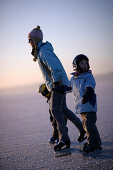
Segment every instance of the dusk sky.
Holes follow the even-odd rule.
[[[31,54],[31,48],[28,43],[28,39],[27,37],[29,32],[39,24],[43,32],[44,38],[44,42],[47,41],[51,42],[56,54],[61,61],[67,73],[68,77],[70,77],[70,72],[72,72],[72,62],[75,56],[81,53],[85,54],[89,57],[91,70],[92,70],[94,75],[107,74],[113,72],[113,0],[0,0],[0,15],[1,27],[0,32],[1,42],[0,49],[0,88],[3,88],[16,86],[43,82],[42,74],[41,73],[38,64],[33,62]]]

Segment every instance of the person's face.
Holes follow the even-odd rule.
[[[83,71],[88,71],[88,65],[87,61],[83,59],[83,60],[80,61],[79,66]]]
[[[31,47],[34,48],[35,46],[35,44],[33,40],[32,39],[28,39],[28,43],[30,43]]]

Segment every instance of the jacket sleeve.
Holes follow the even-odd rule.
[[[87,76],[86,76],[84,80],[85,82],[85,88],[88,87],[92,87],[94,91],[96,84],[95,80],[92,74],[91,74]]]
[[[60,81],[60,77],[62,74],[62,65],[58,58],[57,57],[54,53],[48,53],[50,54],[46,54],[46,58],[44,54],[42,55],[41,53],[40,57],[42,61],[47,67],[51,74],[51,77],[53,82]]]
[[[95,80],[93,76],[94,75],[91,75],[85,78],[85,92],[83,96],[82,103],[83,104],[87,103],[89,100],[89,103],[93,106],[95,106],[96,100],[96,95],[94,91],[95,89],[95,84],[96,86]]]
[[[51,78],[44,69],[40,61],[38,61],[40,69],[42,73],[43,77],[45,81],[45,83],[48,88],[48,90],[51,90],[52,88],[52,83],[50,82],[52,82]]]

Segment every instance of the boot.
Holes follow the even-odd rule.
[[[49,143],[52,144],[58,143],[59,139],[57,138],[52,137],[49,139]]]
[[[51,138],[49,139],[49,143],[52,144],[56,143],[54,142],[59,140],[58,137],[58,131],[56,127],[53,127],[53,134]]]
[[[65,149],[70,148],[70,140],[63,142],[64,141],[60,141],[57,145],[54,146],[54,151],[58,151],[62,149]]]
[[[94,147],[91,145],[87,143],[85,143],[82,149],[81,150],[81,151],[86,153],[93,152],[95,151],[95,147]]]
[[[82,133],[81,131],[79,138],[78,136],[78,141],[81,142],[82,142],[88,137],[84,135],[87,133],[84,131]]]

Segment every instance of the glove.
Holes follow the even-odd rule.
[[[62,93],[60,94],[64,93],[64,91],[62,87],[60,86],[59,82],[54,82],[53,85],[53,89],[52,90],[57,93]]]
[[[90,102],[94,95],[94,91],[92,87],[86,87],[85,94],[83,96],[82,100],[82,104],[84,104],[88,102],[89,101]]]
[[[83,103],[81,104],[84,104],[88,102],[89,101],[88,96],[87,94],[84,94],[81,102]]]
[[[72,92],[72,87],[70,86],[65,85],[63,86],[62,86],[64,93],[68,93]]]

